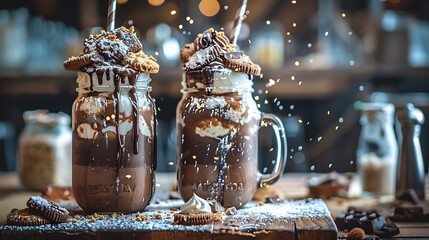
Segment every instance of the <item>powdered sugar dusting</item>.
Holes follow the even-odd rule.
[[[223,221],[205,225],[186,226],[174,223],[174,214],[179,212],[178,208],[184,203],[182,200],[172,200],[164,201],[158,204],[150,204],[147,208],[145,212],[139,213],[121,214],[78,216],[74,215],[69,217],[67,223],[53,224],[48,224],[40,226],[12,226],[10,225],[0,226],[0,238],[21,232],[26,235],[31,231],[54,232],[66,234],[72,232],[95,232],[121,231],[125,232],[136,231],[170,231],[175,232],[179,231],[201,233],[212,233],[224,229],[232,229],[243,232],[255,232],[263,230],[277,230],[292,229],[297,218],[313,219],[317,219],[329,216],[329,211],[321,199],[310,199],[309,200],[287,201],[273,204],[269,203],[258,206],[256,203],[249,203],[244,208],[237,210],[237,214],[234,215],[224,216]],[[178,210],[169,210],[173,208]]]
[[[293,231],[295,221],[300,218],[305,218],[315,220],[322,219],[329,215],[329,211],[323,201],[319,199],[306,199],[308,200],[290,201],[286,201],[278,203],[269,203],[258,206],[254,203],[247,204],[244,208],[238,210],[236,215],[229,216],[224,219],[223,226],[216,227],[216,229],[228,228],[243,232],[253,232],[264,229],[265,230],[288,230]]]
[[[322,200],[318,199],[305,199],[307,200],[290,201],[286,201],[279,203],[270,204],[266,204],[259,206],[255,206],[255,203],[251,203],[247,205],[242,209],[238,210],[238,214],[231,217],[240,218],[247,217],[251,218],[255,218],[256,215],[259,218],[265,218],[276,219],[285,218],[310,217],[316,217],[325,216],[330,213]]]

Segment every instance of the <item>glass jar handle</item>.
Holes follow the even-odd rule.
[[[287,157],[287,143],[285,130],[281,120],[273,114],[267,113],[262,113],[262,118],[261,123],[263,124],[266,122],[271,123],[272,128],[273,128],[276,139],[277,145],[277,153],[275,165],[272,172],[269,174],[263,174],[258,171],[257,181],[258,183],[258,187],[261,187],[267,184],[270,185],[276,182],[280,178],[283,173],[284,169],[286,165]]]

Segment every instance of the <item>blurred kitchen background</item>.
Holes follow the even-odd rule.
[[[309,172],[356,172],[356,150],[361,127],[359,121],[361,113],[355,106],[357,101],[370,102],[391,102],[398,108],[409,102],[420,108],[429,118],[429,1],[416,0],[249,0],[247,13],[239,40],[239,46],[263,67],[263,77],[254,80],[255,98],[262,111],[277,113],[284,122],[288,135],[289,153],[286,171]],[[81,50],[84,37],[106,27],[107,0],[85,0],[73,1],[51,0],[16,0],[12,1],[0,1],[0,110],[0,171],[13,171],[17,169],[18,139],[25,125],[22,115],[25,110],[46,109],[52,112],[71,113],[71,106],[76,96],[75,87],[76,73],[63,71],[63,61],[72,55],[76,56]],[[196,38],[196,34],[210,27],[221,29],[229,33],[239,0],[118,0],[115,24],[127,26],[134,25],[143,43],[144,51],[157,59],[161,67],[160,73],[152,76],[153,95],[159,108],[158,171],[175,171],[175,107],[180,98],[181,65],[179,59],[180,47]],[[271,132],[267,129],[260,134],[260,158],[262,171],[270,171],[273,143]],[[426,171],[429,157],[429,119],[422,127],[421,141]]]

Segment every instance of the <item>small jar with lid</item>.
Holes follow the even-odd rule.
[[[361,110],[362,114],[360,119],[361,129],[357,150],[357,156],[358,172],[361,178],[362,190],[367,193],[374,194],[393,194],[395,190],[396,169],[398,153],[397,141],[395,135],[393,126],[394,105],[387,103],[363,103]]]
[[[64,113],[50,113],[45,110],[36,110],[34,111],[26,111],[23,115],[26,125],[19,139],[19,173],[21,182],[24,187],[33,190],[42,190],[48,185],[71,186],[71,168],[72,164],[71,157],[71,139],[70,116]]]

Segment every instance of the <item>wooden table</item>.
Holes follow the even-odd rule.
[[[27,191],[20,186],[18,177],[16,173],[0,173],[0,225],[5,224],[7,214],[14,208],[24,208],[26,202],[30,196],[36,195],[40,195],[40,192],[35,192]],[[337,213],[345,212],[349,206],[353,206],[369,208],[375,208],[383,214],[387,216],[392,214],[392,208],[390,203],[394,200],[393,196],[374,197],[368,196],[366,197],[358,197],[347,199],[334,198],[325,201],[330,211]],[[301,173],[286,173],[278,182],[273,185],[284,193],[286,197],[291,199],[304,198],[308,195],[308,190],[306,183],[310,175]],[[407,239],[412,238],[429,239],[429,222],[423,223],[409,223],[396,223],[402,232],[394,238],[396,239]],[[169,190],[175,181],[175,173],[157,173],[156,180],[156,188],[162,190]],[[352,193],[356,196],[360,196],[356,179],[350,187]],[[429,209],[429,202],[425,201],[426,211]],[[429,199],[429,189],[427,188],[426,192],[427,194],[426,199]]]

